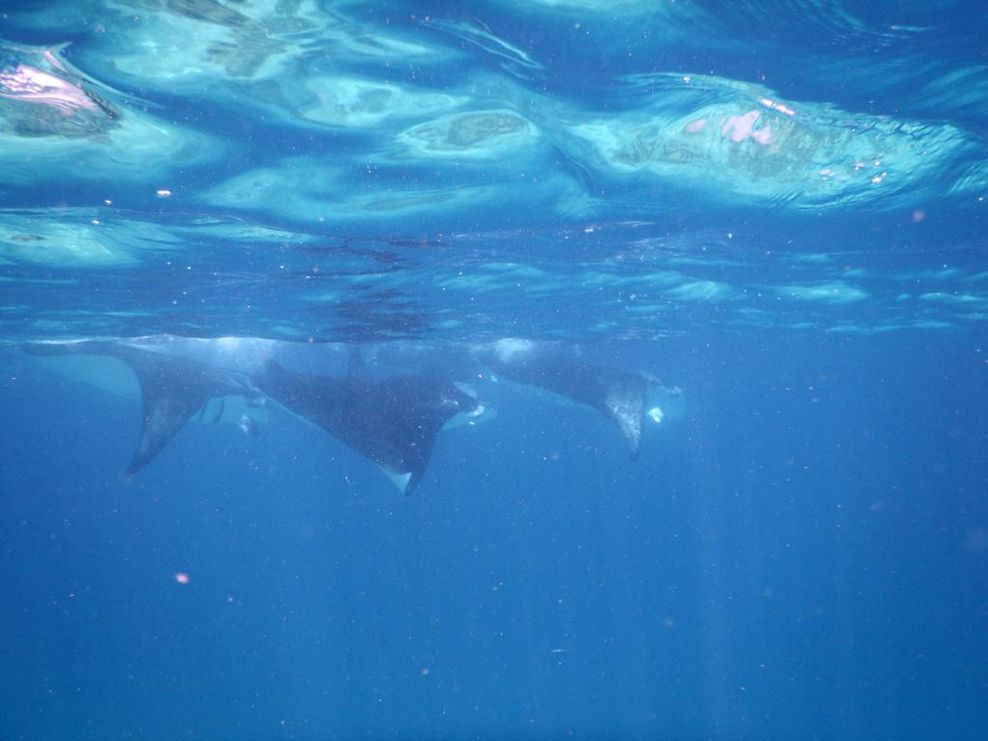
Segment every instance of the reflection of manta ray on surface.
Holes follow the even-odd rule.
[[[291,356],[298,349],[287,343],[274,343],[261,340],[159,338],[121,342],[97,341],[34,344],[27,349],[33,355],[109,356],[126,364],[137,378],[142,399],[142,425],[139,443],[127,472],[134,473],[146,466],[189,421],[217,422],[230,418],[245,432],[257,434],[258,410],[265,412],[264,401],[267,397],[293,414],[327,432],[380,467],[403,493],[411,493],[422,480],[440,430],[455,426],[456,418],[476,421],[485,407],[454,378],[477,377],[484,367],[515,382],[553,392],[601,412],[618,426],[634,458],[639,452],[648,388],[656,379],[642,372],[602,367],[583,360],[580,350],[563,344],[505,340],[489,345],[458,345],[441,348],[400,348],[390,354],[399,361],[400,372],[372,379],[351,347],[342,353],[351,371],[340,376],[308,373],[287,368],[271,357],[276,348]],[[434,366],[437,353],[447,370],[439,373]],[[320,371],[326,363],[331,358],[319,358]],[[405,367],[410,357],[415,371]],[[390,349],[377,354],[388,357]]]

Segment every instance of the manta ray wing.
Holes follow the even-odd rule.
[[[229,392],[227,384],[220,379],[216,371],[204,365],[187,360],[151,352],[122,348],[117,354],[131,367],[138,379],[142,396],[142,425],[138,446],[125,473],[133,474],[145,466],[173,439],[186,422],[214,396]]]
[[[148,464],[175,436],[184,424],[213,397],[231,394],[250,394],[251,390],[245,380],[232,371],[159,351],[144,349],[135,344],[106,341],[84,341],[61,343],[38,343],[25,348],[30,355],[85,355],[112,356],[124,362],[136,376],[141,391],[142,407],[141,430],[137,448],[126,470],[126,474],[133,474]]]
[[[632,460],[637,459],[641,448],[642,428],[648,388],[645,379],[637,375],[626,373],[615,374],[611,372],[598,377],[598,381],[603,387],[603,394],[594,398],[594,406],[604,413],[618,428],[625,440]]]

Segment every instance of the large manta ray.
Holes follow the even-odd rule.
[[[319,374],[287,368],[272,357],[277,351],[291,360],[296,347],[274,341],[227,338],[207,340],[168,337],[118,341],[89,341],[33,343],[26,348],[30,354],[108,356],[129,366],[138,382],[142,401],[142,426],[139,443],[126,472],[133,474],[145,467],[190,420],[218,421],[232,409],[247,409],[232,421],[253,432],[253,411],[270,399],[293,414],[326,431],[379,466],[403,493],[411,493],[423,479],[438,433],[456,419],[478,417],[485,408],[458,380],[493,374],[515,382],[548,391],[596,410],[616,424],[634,457],[639,454],[649,386],[657,382],[649,374],[602,366],[588,361],[577,346],[509,339],[483,345],[425,346],[402,345],[397,351],[336,349],[336,373],[320,372],[334,364],[331,354],[318,364]],[[369,356],[377,363],[388,356],[399,371],[375,378],[364,365]],[[235,397],[248,402],[245,406],[226,401]]]
[[[342,380],[330,377],[290,372],[271,359],[253,379],[258,388],[281,405],[330,433],[380,466],[402,492],[409,493],[416,488],[426,469],[436,437],[445,424],[458,414],[473,414],[481,410],[478,402],[453,384],[425,376],[401,375],[374,382],[352,377]]]

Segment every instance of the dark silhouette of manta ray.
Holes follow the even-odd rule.
[[[270,359],[265,341],[245,338],[243,346],[226,339],[220,342],[169,337],[129,340],[102,340],[31,344],[27,352],[48,355],[80,354],[114,356],[131,368],[139,383],[142,401],[141,431],[137,447],[126,472],[133,475],[156,457],[190,419],[219,421],[228,405],[226,397],[209,407],[212,398],[238,396],[257,406],[268,398],[298,417],[326,431],[380,467],[403,493],[412,493],[424,477],[439,431],[458,415],[479,416],[484,407],[453,380],[478,376],[483,367],[514,382],[547,390],[600,412],[618,428],[633,458],[638,457],[649,388],[659,380],[646,373],[595,362],[585,348],[565,343],[506,339],[487,344],[441,346],[401,345],[392,354],[397,366],[387,363],[379,367],[404,368],[400,374],[374,380],[368,370],[364,349],[345,346],[350,371],[339,377],[293,371]],[[246,430],[256,429],[249,418],[237,423]],[[408,372],[405,361],[417,368],[428,367],[426,372]],[[372,355],[375,367],[386,350]]]
[[[328,432],[378,465],[404,493],[411,493],[419,484],[429,462],[436,437],[443,426],[458,414],[471,414],[477,410],[478,402],[451,383],[420,375],[401,375],[374,382],[352,375],[344,379],[291,372],[270,360],[252,379],[258,389],[282,406]]]

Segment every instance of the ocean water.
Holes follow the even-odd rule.
[[[0,739],[625,739],[983,739],[988,729],[988,266],[984,259],[988,179],[988,13],[979,2],[524,0],[430,3],[302,0],[40,0],[0,5]]]

